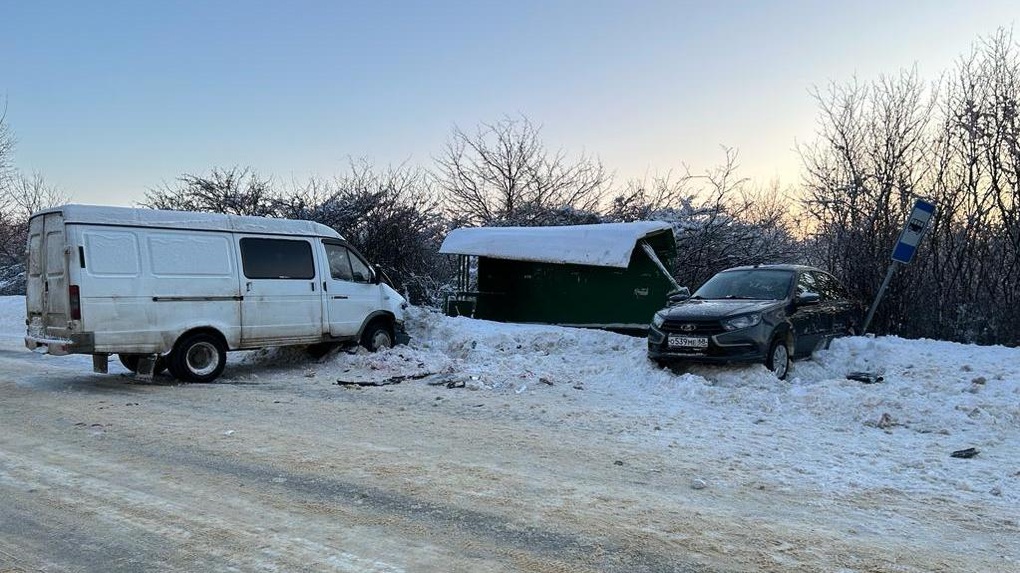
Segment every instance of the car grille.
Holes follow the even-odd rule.
[[[664,332],[681,334],[698,335],[706,335],[710,336],[725,332],[720,322],[715,320],[710,321],[698,320],[666,320],[663,324],[661,328]],[[693,331],[688,325],[693,325]]]

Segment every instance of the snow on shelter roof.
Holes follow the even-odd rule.
[[[178,211],[72,204],[49,208],[38,212],[33,215],[61,212],[66,223],[117,225],[213,231],[241,232],[259,234],[294,235],[344,238],[331,227],[310,221],[220,214],[216,213]]]
[[[637,241],[650,235],[672,229],[669,223],[653,221],[548,227],[489,227],[456,229],[447,236],[440,249],[440,253],[471,255],[502,259],[612,267],[627,268]]]

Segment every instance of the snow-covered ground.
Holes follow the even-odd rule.
[[[540,393],[548,386],[584,388],[584,403],[563,420],[566,424],[614,429],[638,440],[653,439],[666,445],[682,436],[685,443],[693,440],[722,465],[736,464],[767,479],[794,488],[808,485],[832,492],[875,490],[953,497],[973,503],[1013,508],[1020,500],[1020,349],[976,346],[929,340],[907,340],[895,337],[858,337],[835,340],[830,349],[817,352],[810,360],[795,362],[788,381],[778,381],[762,366],[692,366],[682,374],[658,368],[645,357],[645,340],[601,331],[480,321],[418,309],[410,325],[412,344],[378,354],[342,354],[327,361],[341,378],[352,381],[381,381],[394,376],[441,374],[444,381],[463,382],[470,389],[506,394]],[[258,362],[307,362],[302,352],[282,348],[247,358]],[[845,378],[848,373],[862,371],[881,375],[882,382],[870,385]],[[980,453],[972,459],[951,458],[950,452],[972,447]]]
[[[238,382],[250,377],[278,376],[299,379],[316,375],[349,381],[382,381],[399,376],[414,376],[393,389],[445,384],[507,403],[530,404],[514,411],[531,416],[522,425],[591,433],[593,437],[686,459],[697,471],[680,486],[713,491],[718,504],[755,488],[781,493],[783,500],[803,496],[819,513],[817,519],[838,523],[847,536],[922,538],[952,524],[953,531],[929,539],[951,555],[979,554],[978,570],[996,562],[1005,570],[1020,570],[1020,546],[1002,541],[1020,535],[1016,514],[1020,497],[1020,349],[883,337],[857,337],[838,340],[809,360],[795,363],[788,381],[777,381],[763,366],[719,367],[695,366],[682,374],[658,368],[645,358],[645,340],[605,332],[544,326],[505,324],[450,317],[414,308],[409,323],[412,344],[375,354],[341,352],[316,362],[294,349],[275,349],[232,355],[223,382]],[[0,336],[6,349],[15,346],[23,331],[23,297],[0,297]],[[853,371],[867,371],[884,377],[880,383],[866,384],[845,378]],[[975,447],[979,453],[970,459],[950,457],[950,452]],[[46,358],[50,360],[80,360],[84,369],[90,364],[84,357]]]

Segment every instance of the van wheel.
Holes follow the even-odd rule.
[[[118,354],[118,358],[122,365],[133,373],[137,373],[139,363],[141,356],[136,354]],[[167,370],[168,364],[165,356],[160,355],[157,359],[154,366],[153,374],[156,375],[160,374]]]
[[[382,321],[376,321],[369,324],[366,328],[362,336],[361,345],[370,351],[375,352],[385,348],[392,348],[394,339],[391,328],[388,324]]]
[[[776,338],[771,344],[766,359],[765,364],[766,368],[773,372],[778,379],[784,380],[789,372],[790,362],[790,355],[787,346],[782,338]]]
[[[207,333],[199,332],[180,339],[170,355],[170,369],[175,377],[187,382],[204,383],[211,382],[219,376],[224,369],[226,361],[226,349],[220,338]]]

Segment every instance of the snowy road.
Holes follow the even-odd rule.
[[[124,374],[92,375],[87,357],[53,358],[21,349],[22,298],[0,299],[0,571],[821,571],[1008,571],[1020,569],[1016,508],[1020,499],[1020,350],[893,339],[850,339],[796,366],[788,383],[776,383],[762,368],[700,369],[681,375],[654,369],[643,357],[643,341],[605,333],[449,319],[421,313],[412,325],[413,346],[375,355],[340,355],[315,363],[290,350],[235,356],[220,383],[206,385],[138,384]],[[420,380],[369,388],[337,386],[336,380],[378,380],[408,374],[433,374]],[[849,369],[881,371],[887,381],[867,386],[842,378]],[[948,452],[967,446],[982,450],[974,459],[951,459]]]

